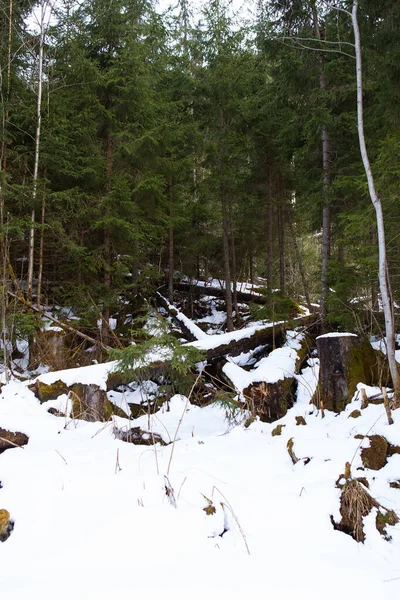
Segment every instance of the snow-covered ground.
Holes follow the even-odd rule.
[[[120,598],[172,599],[269,598],[305,600],[348,599],[352,598],[396,600],[400,597],[400,527],[390,528],[391,542],[384,541],[374,527],[374,514],[365,519],[366,542],[358,545],[351,537],[333,529],[329,515],[339,521],[339,494],[335,483],[347,460],[352,463],[352,472],[361,466],[358,434],[382,433],[390,442],[400,444],[400,414],[393,412],[395,424],[388,426],[383,405],[370,405],[358,419],[349,418],[350,412],[361,405],[357,399],[338,416],[327,411],[324,419],[309,403],[319,365],[314,359],[298,378],[301,384],[297,403],[280,422],[268,424],[256,421],[247,429],[242,424],[228,421],[223,407],[216,405],[200,408],[178,395],[151,418],[150,427],[171,444],[164,446],[135,446],[114,438],[113,427],[149,426],[147,415],[131,422],[115,417],[112,423],[91,423],[48,414],[49,402],[41,405],[24,383],[13,382],[3,387],[0,396],[0,427],[25,432],[30,438],[27,447],[8,450],[0,455],[0,508],[7,508],[15,520],[15,529],[10,538],[0,546],[0,587],[2,599],[81,600]],[[388,481],[400,478],[400,455],[393,455],[382,470],[361,472],[369,481],[371,493],[386,507],[396,510],[400,508],[400,490],[389,487]],[[292,464],[285,444],[292,437],[296,456],[312,458],[308,464]],[[92,371],[95,382],[103,384],[108,366],[99,366]],[[172,506],[164,485],[173,487],[176,506]],[[67,377],[76,381],[89,376],[76,370]],[[285,425],[280,436],[270,435],[278,423]],[[307,426],[296,426],[295,416],[304,416]],[[208,516],[204,510],[212,504],[216,512]]]

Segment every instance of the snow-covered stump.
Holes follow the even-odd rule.
[[[376,369],[377,359],[373,349],[368,340],[362,339],[354,333],[330,333],[318,337],[316,341],[320,362],[319,384],[312,403],[318,405],[323,401],[323,408],[337,413],[342,411],[351,400],[356,390],[357,383],[362,382],[372,385]]]
[[[91,422],[100,421],[108,421],[113,413],[113,407],[111,403],[108,399],[106,391],[101,389],[97,384],[87,384],[77,383],[72,386],[69,393],[72,401],[72,409],[73,417]]]
[[[293,405],[295,400],[296,374],[300,372],[301,365],[308,354],[312,342],[307,334],[296,331],[287,331],[286,335],[287,339],[285,344],[282,348],[278,348],[259,361],[257,367],[249,372],[232,362],[228,362],[222,367],[224,379],[238,392],[245,401],[248,409],[253,415],[257,415],[262,421],[272,422],[282,418]]]

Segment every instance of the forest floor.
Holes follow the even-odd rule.
[[[362,476],[369,486],[369,493],[385,508],[400,513],[400,454],[393,453],[379,471],[366,468],[360,455],[371,439],[354,436],[381,435],[395,448],[400,446],[400,409],[393,411],[394,424],[389,427],[383,404],[369,404],[356,419],[349,415],[362,406],[358,392],[342,414],[325,411],[325,417],[309,402],[318,381],[318,359],[310,359],[298,376],[297,400],[284,417],[272,424],[256,420],[245,427],[248,414],[217,402],[202,408],[177,394],[152,414],[126,419],[115,415],[106,423],[82,421],[71,416],[70,400],[66,394],[41,404],[27,382],[14,379],[0,389],[0,426],[6,430],[23,432],[30,437],[26,447],[7,449],[0,457],[0,508],[8,509],[16,523],[10,538],[0,545],[0,589],[2,598],[53,600],[90,600],[143,595],[147,599],[213,598],[262,596],[312,600],[361,597],[367,600],[400,598],[400,525],[386,527],[387,540],[375,529],[376,507],[363,519],[364,543],[357,543],[351,536],[334,529],[332,522],[340,523],[340,488],[336,485],[348,462],[354,477]],[[110,363],[39,376],[44,380],[93,383],[104,389]],[[134,427],[159,434],[166,445],[135,445],[116,438],[115,431]],[[144,392],[136,391],[108,392],[110,400],[124,408],[141,401]],[[379,389],[365,387],[369,397],[379,394]],[[59,410],[64,416],[48,413],[49,408]],[[305,425],[298,425],[295,417],[303,417]],[[147,383],[148,394],[155,383]]]

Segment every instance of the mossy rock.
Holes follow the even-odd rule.
[[[308,424],[306,422],[304,418],[305,417],[300,416],[296,416],[295,418],[297,427],[298,426],[303,425],[303,426]]]
[[[388,510],[384,512],[379,508],[376,518],[376,527],[379,532],[387,541],[391,541],[392,537],[390,535],[387,531],[387,526],[395,526],[399,521],[397,514],[392,510]]]
[[[25,434],[21,432],[15,432],[0,428],[0,453],[1,453],[8,449],[25,446],[29,442],[29,437]]]
[[[120,386],[124,385],[128,385],[132,380],[132,376],[124,373],[120,371],[113,371],[108,374],[107,379],[106,387],[108,391],[116,390]]]
[[[78,383],[71,386],[69,394],[72,401],[72,412],[73,418],[85,420],[90,422],[103,421],[108,421],[114,413],[113,405],[108,399],[106,391],[101,389],[97,384],[84,384]]]
[[[271,435],[274,436],[280,436],[282,433],[282,431],[285,426],[284,424],[279,424],[272,430]]]
[[[400,489],[400,480],[397,480],[389,482],[389,486],[394,489]]]
[[[117,405],[110,401],[112,413],[114,415],[125,419],[129,419],[129,417],[127,413],[120,407],[117,406]]]
[[[355,410],[354,410],[350,413],[348,418],[359,418],[361,415],[361,411],[357,409]]]
[[[63,381],[59,380],[56,381],[52,384],[48,384],[44,383],[38,379],[32,387],[30,388],[34,393],[41,403],[51,400],[55,400],[62,394],[68,393],[69,389],[67,385]]]
[[[361,454],[361,459],[364,467],[374,470],[379,470],[385,466],[387,462],[387,456],[389,445],[387,441],[383,436],[377,435],[367,436],[370,441],[370,447],[362,449]]]

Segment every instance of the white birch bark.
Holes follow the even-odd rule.
[[[40,4],[40,18],[38,22],[39,28],[39,52],[37,100],[35,144],[34,160],[33,183],[32,195],[33,207],[31,214],[31,225],[29,234],[28,261],[27,295],[29,302],[32,298],[34,261],[35,222],[35,206],[37,195],[37,185],[39,168],[40,150],[41,121],[42,117],[42,103],[43,71],[44,45],[46,30],[51,16],[52,4],[47,0],[43,0]]]
[[[398,397],[400,392],[399,387],[399,378],[395,356],[395,346],[394,315],[393,304],[390,293],[390,284],[388,266],[387,261],[383,212],[381,201],[376,191],[374,179],[367,152],[364,130],[363,105],[362,78],[362,60],[360,34],[357,16],[358,5],[358,1],[354,0],[351,15],[354,33],[357,83],[357,108],[358,130],[360,150],[368,184],[369,194],[375,210],[378,236],[379,268],[379,282],[384,315],[388,362],[391,375],[396,396]]]

